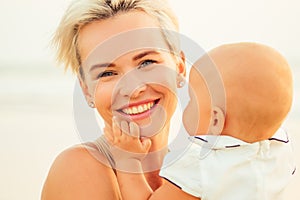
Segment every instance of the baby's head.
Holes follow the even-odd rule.
[[[273,49],[265,45],[254,43],[237,43],[231,44],[223,45],[212,50],[201,58],[191,69],[189,82],[190,86],[190,102],[184,112],[183,120],[186,128],[190,134],[216,134],[229,135],[238,138],[247,142],[254,142],[270,138],[281,125],[290,110],[292,102],[293,89],[292,77],[290,68],[283,56]],[[210,72],[213,67],[217,69],[223,81],[224,89],[214,86],[214,82],[218,76],[214,73]],[[211,101],[210,94],[212,93],[216,96],[225,96],[226,102]]]

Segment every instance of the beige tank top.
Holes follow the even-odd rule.
[[[96,141],[84,143],[84,146],[86,146],[88,150],[89,149],[91,148],[92,150],[102,154],[107,159],[108,163],[115,173],[116,174],[115,166],[115,162],[111,153],[109,149],[109,146],[107,141],[105,137],[103,136],[102,136],[95,140]],[[99,161],[101,161],[100,159]]]

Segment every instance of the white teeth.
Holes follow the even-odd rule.
[[[148,109],[151,109],[153,107],[154,103],[155,102],[150,102],[152,103],[148,103]]]
[[[138,113],[138,109],[135,107],[132,108],[133,114],[137,114]]]
[[[141,106],[142,105],[138,106],[138,112],[140,113],[144,111],[143,107]]]
[[[122,110],[124,113],[129,115],[142,113],[146,111],[151,109],[154,105],[154,102],[151,102],[149,103],[137,106],[133,106],[129,108],[126,108]]]
[[[127,109],[123,109],[124,114],[125,113],[132,114],[132,109],[130,108],[125,108]]]

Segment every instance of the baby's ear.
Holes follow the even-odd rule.
[[[212,114],[210,126],[210,130],[209,132],[213,135],[220,135],[222,132],[224,127],[225,119],[225,115],[221,108],[214,106],[212,109]]]

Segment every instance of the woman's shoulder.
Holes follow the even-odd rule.
[[[82,199],[97,199],[105,197],[105,199],[118,199],[115,195],[119,196],[119,191],[116,177],[114,172],[110,166],[102,153],[91,147],[86,145],[77,145],[65,150],[57,156],[51,167],[43,189],[42,196],[42,200],[49,200],[53,199],[57,200],[62,199],[73,199],[77,200]],[[106,161],[105,163],[100,161]]]
[[[88,169],[93,169],[95,166],[98,172],[100,168],[101,169],[105,171],[108,170],[113,172],[111,167],[110,167],[108,162],[103,153],[99,151],[91,145],[87,144],[79,144],[71,147],[63,151],[56,157],[55,161],[54,161],[49,173],[51,173],[51,170],[62,169],[66,169],[70,174],[74,170],[79,170],[83,172]]]

